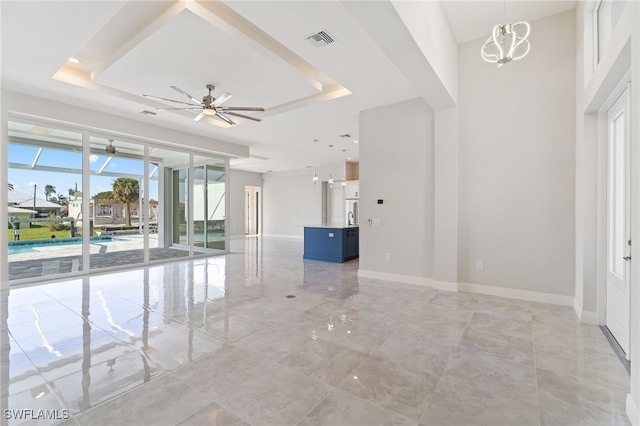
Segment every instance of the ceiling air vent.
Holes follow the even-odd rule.
[[[306,37],[307,40],[314,46],[318,48],[326,46],[335,42],[335,39],[331,36],[324,30],[321,30]]]

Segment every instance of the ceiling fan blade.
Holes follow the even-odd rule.
[[[231,115],[247,119],[259,122],[263,121],[262,120],[262,119],[245,115],[229,111],[225,111],[225,114]]]
[[[156,108],[156,111],[160,111],[177,110],[200,110],[203,108],[199,106],[193,106],[195,107],[177,108]]]
[[[232,94],[225,92],[220,97],[216,98],[214,102],[213,103],[214,106],[217,107],[232,97]]]
[[[184,104],[194,106],[201,106],[200,102],[196,105],[193,104],[180,101],[156,96],[143,94],[143,96],[147,98],[160,100],[167,101],[171,102]]]
[[[220,107],[216,109],[219,109],[225,112],[228,111],[264,111],[266,110],[262,107]]]
[[[201,100],[199,100],[186,92],[182,90],[176,86],[169,86],[173,89],[189,98],[193,101],[199,104],[201,104]]]
[[[202,111],[200,114],[193,119],[193,121],[200,121],[205,115]]]
[[[215,115],[224,121],[233,126],[237,124],[228,117],[220,112],[217,112]]]

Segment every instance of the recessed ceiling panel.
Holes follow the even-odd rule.
[[[185,9],[148,37],[124,54],[98,75],[94,75],[94,80],[101,84],[137,95],[148,94],[189,102],[187,98],[172,90],[169,86],[177,86],[199,99],[208,93],[204,85],[211,83],[215,85],[214,98],[227,91],[234,96],[224,105],[235,106],[261,106],[266,108],[319,93],[298,70],[283,60],[256,50],[240,37],[229,34],[189,10]]]

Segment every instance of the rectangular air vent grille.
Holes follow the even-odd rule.
[[[331,36],[324,30],[321,30],[305,38],[316,47],[323,47],[335,42],[335,39]]]

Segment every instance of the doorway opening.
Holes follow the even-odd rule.
[[[252,236],[259,235],[260,232],[261,212],[260,206],[261,188],[252,186],[245,186],[245,236]]]

